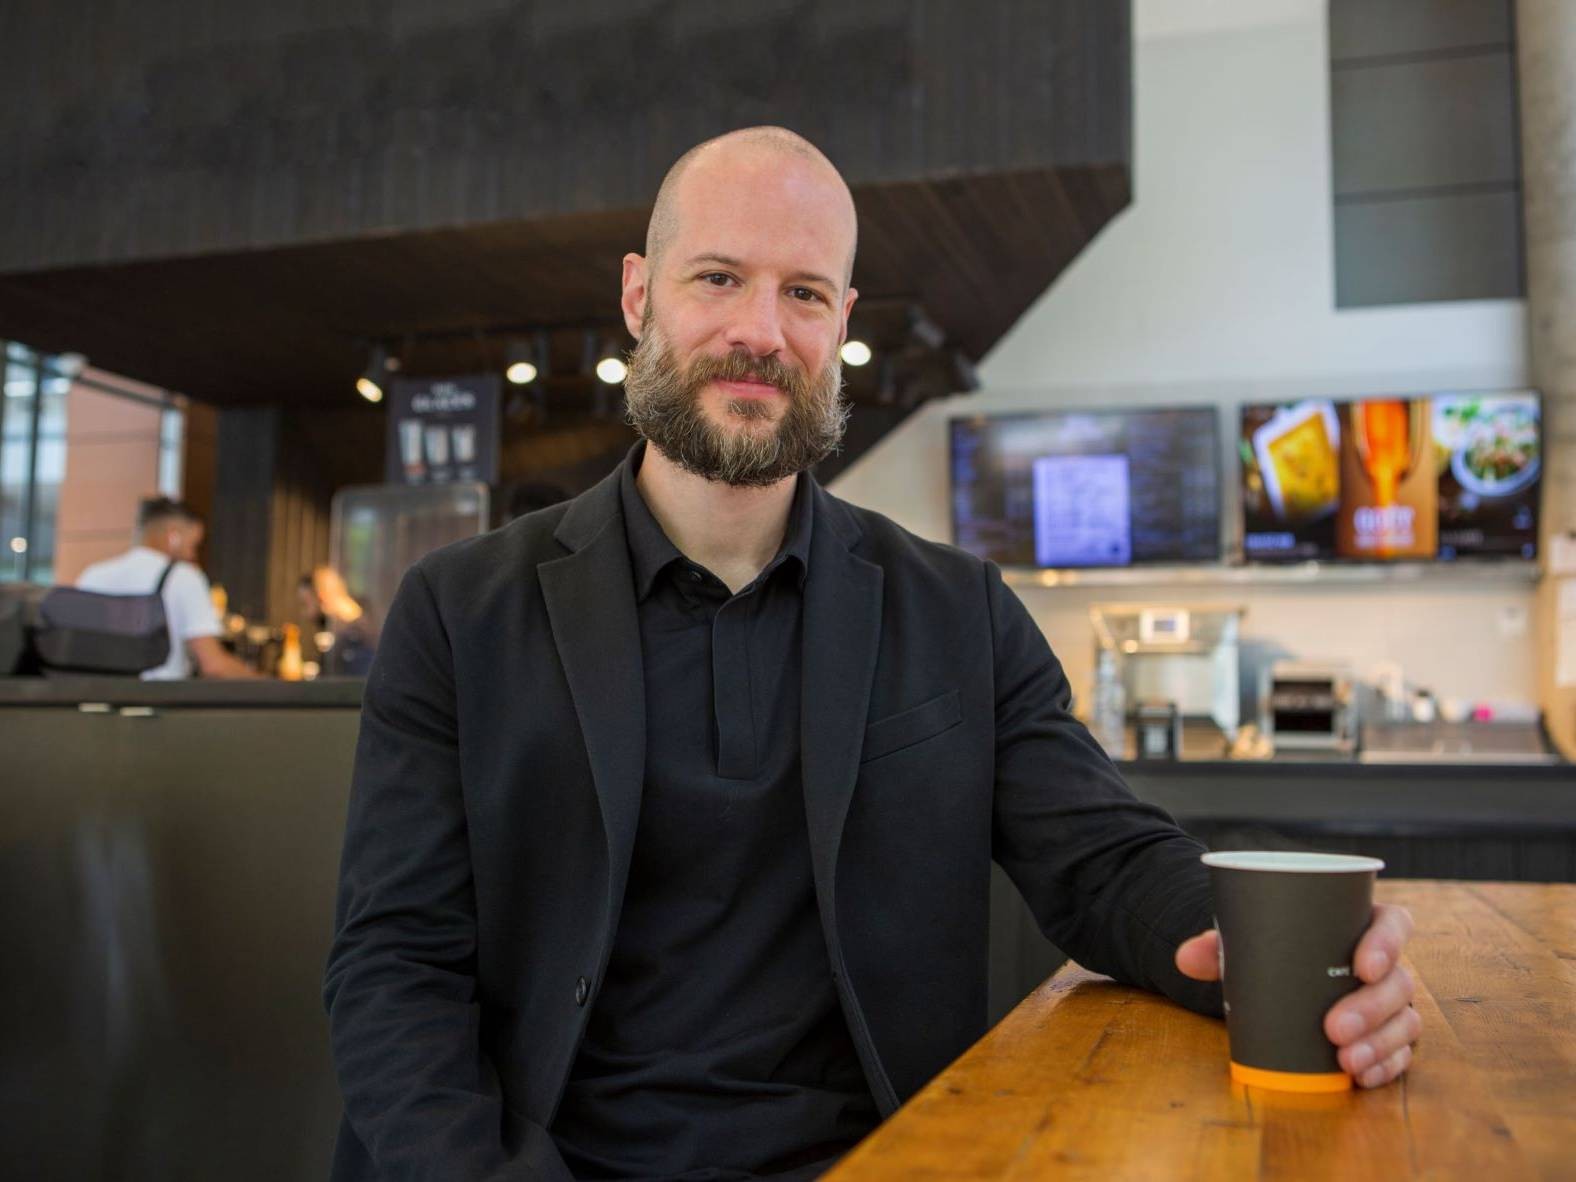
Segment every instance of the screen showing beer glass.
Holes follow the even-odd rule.
[[[1118,567],[1146,563],[1215,561],[1219,556],[1219,471],[1215,410],[1205,407],[1180,409],[1064,411],[952,419],[950,426],[951,497],[954,540],[959,547],[1002,564],[1045,568]]]
[[[1240,439],[1244,555],[1249,561],[1340,560],[1376,561],[1536,557],[1541,457],[1541,416],[1538,395],[1520,392],[1336,400],[1312,399],[1286,405],[1250,405],[1242,407]]]

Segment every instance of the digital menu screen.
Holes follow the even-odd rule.
[[[1242,408],[1240,441],[1244,555],[1250,561],[1352,560],[1375,561],[1536,557],[1542,419],[1536,393],[1509,393],[1350,400],[1313,399],[1287,405],[1249,405]]]
[[[954,419],[951,423],[952,516],[956,545],[1001,564],[1047,568],[1116,567],[1143,563],[1212,561],[1219,558],[1219,471],[1215,410],[1206,408],[1107,411],[1064,411]]]

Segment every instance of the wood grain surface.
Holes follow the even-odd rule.
[[[1070,965],[1041,987],[825,1176],[834,1182],[868,1179],[1342,1179],[1576,1179],[1576,885],[1394,881],[1378,884],[1378,898],[1409,907],[1418,926],[1407,951],[1424,1025],[1412,1069],[1386,1088],[1322,1096],[1284,1094],[1236,1085],[1228,1077],[1226,1027],[1146,992],[1119,985]]]

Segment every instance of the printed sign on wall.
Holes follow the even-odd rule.
[[[496,483],[498,467],[498,430],[501,384],[497,374],[478,374],[427,379],[398,378],[391,383],[388,405],[388,421],[386,479],[390,484],[425,485],[475,481]]]

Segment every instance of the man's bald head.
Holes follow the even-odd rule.
[[[716,171],[721,174],[734,161],[775,155],[825,174],[827,181],[839,189],[846,199],[846,217],[850,238],[844,281],[845,289],[851,280],[857,237],[857,221],[852,197],[845,182],[834,165],[814,144],[791,130],[774,126],[756,126],[733,131],[703,142],[683,154],[668,171],[659,189],[648,226],[645,253],[648,268],[655,271],[664,252],[676,235],[682,211],[680,196],[683,180],[692,172]]]

